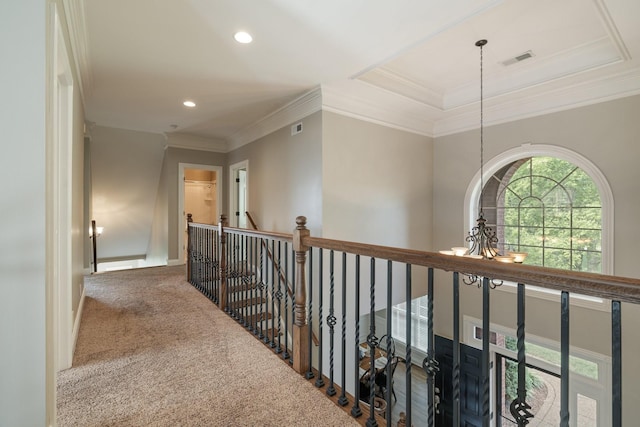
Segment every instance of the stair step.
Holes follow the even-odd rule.
[[[240,292],[249,291],[253,289],[255,285],[256,284],[252,282],[248,283],[243,283],[245,282],[237,284],[233,285],[229,283],[227,288],[229,293],[233,293]]]
[[[262,312],[264,313],[258,313],[247,316],[245,316],[246,319],[250,324],[255,325],[260,322],[264,320],[269,320],[273,318],[272,314],[267,312]]]
[[[245,300],[233,301],[229,304],[230,308],[235,309],[247,307],[253,305],[258,305],[266,302],[266,298],[255,297]]]

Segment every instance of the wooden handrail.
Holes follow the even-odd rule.
[[[471,274],[562,291],[574,292],[585,295],[631,303],[640,304],[640,279],[535,266],[520,264],[511,264],[430,252],[366,244],[313,237],[307,237],[303,242],[312,247],[327,249],[377,258],[449,271],[465,272]]]
[[[303,243],[308,246],[355,254],[449,271],[462,272],[550,289],[569,292],[618,301],[640,304],[640,279],[535,266],[523,264],[511,264],[442,254],[435,252],[422,251],[321,238],[308,236],[304,238]],[[228,227],[224,229],[240,234],[292,242],[292,234],[260,231]],[[218,227],[197,223],[197,227],[212,228]]]

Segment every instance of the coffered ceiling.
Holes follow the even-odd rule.
[[[320,108],[430,136],[445,135],[479,126],[480,53],[474,42],[488,39],[484,52],[484,92],[486,125],[547,113],[640,93],[640,1],[634,0],[343,0],[108,0],[66,0],[65,7],[81,82],[87,120],[98,125],[153,132],[189,134],[227,143],[229,148],[243,144],[270,127],[261,125],[282,115],[282,122]],[[245,46],[232,39],[238,29],[252,33],[254,42]],[[189,98],[198,104],[189,110],[181,103]]]

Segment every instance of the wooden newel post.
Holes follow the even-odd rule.
[[[299,215],[296,219],[297,226],[293,233],[293,248],[295,252],[296,260],[296,274],[293,329],[293,369],[300,374],[306,373],[310,368],[309,339],[309,332],[308,328],[306,303],[307,299],[306,294],[306,262],[308,247],[303,242],[304,238],[310,236],[310,232],[306,227],[306,217]]]
[[[227,254],[226,235],[224,231],[224,227],[228,226],[227,218],[224,214],[220,216],[220,221],[218,225],[218,229],[220,245],[219,274],[220,279],[219,302],[220,310],[227,311],[227,297],[228,293],[227,286]]]
[[[191,256],[192,254],[192,240],[191,229],[188,224],[193,222],[192,214],[187,212],[187,242],[186,244],[187,252],[186,267],[187,281],[191,283],[191,278],[192,280],[191,274],[192,264],[191,266],[192,260]]]

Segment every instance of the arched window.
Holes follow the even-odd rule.
[[[494,173],[485,187],[483,204],[487,215],[491,213],[499,241],[499,252],[520,251],[528,253],[527,264],[580,271],[601,272],[602,208],[598,190],[593,181],[582,169],[567,161],[551,157],[530,157],[510,163]]]
[[[526,264],[582,271],[613,274],[613,199],[609,185],[599,170],[587,159],[569,150],[554,146],[526,144],[502,154],[486,163],[482,204],[487,224],[495,229],[499,240],[499,252],[522,251],[529,253]],[[470,229],[475,223],[480,193],[480,177],[478,172],[467,191],[465,213]]]

